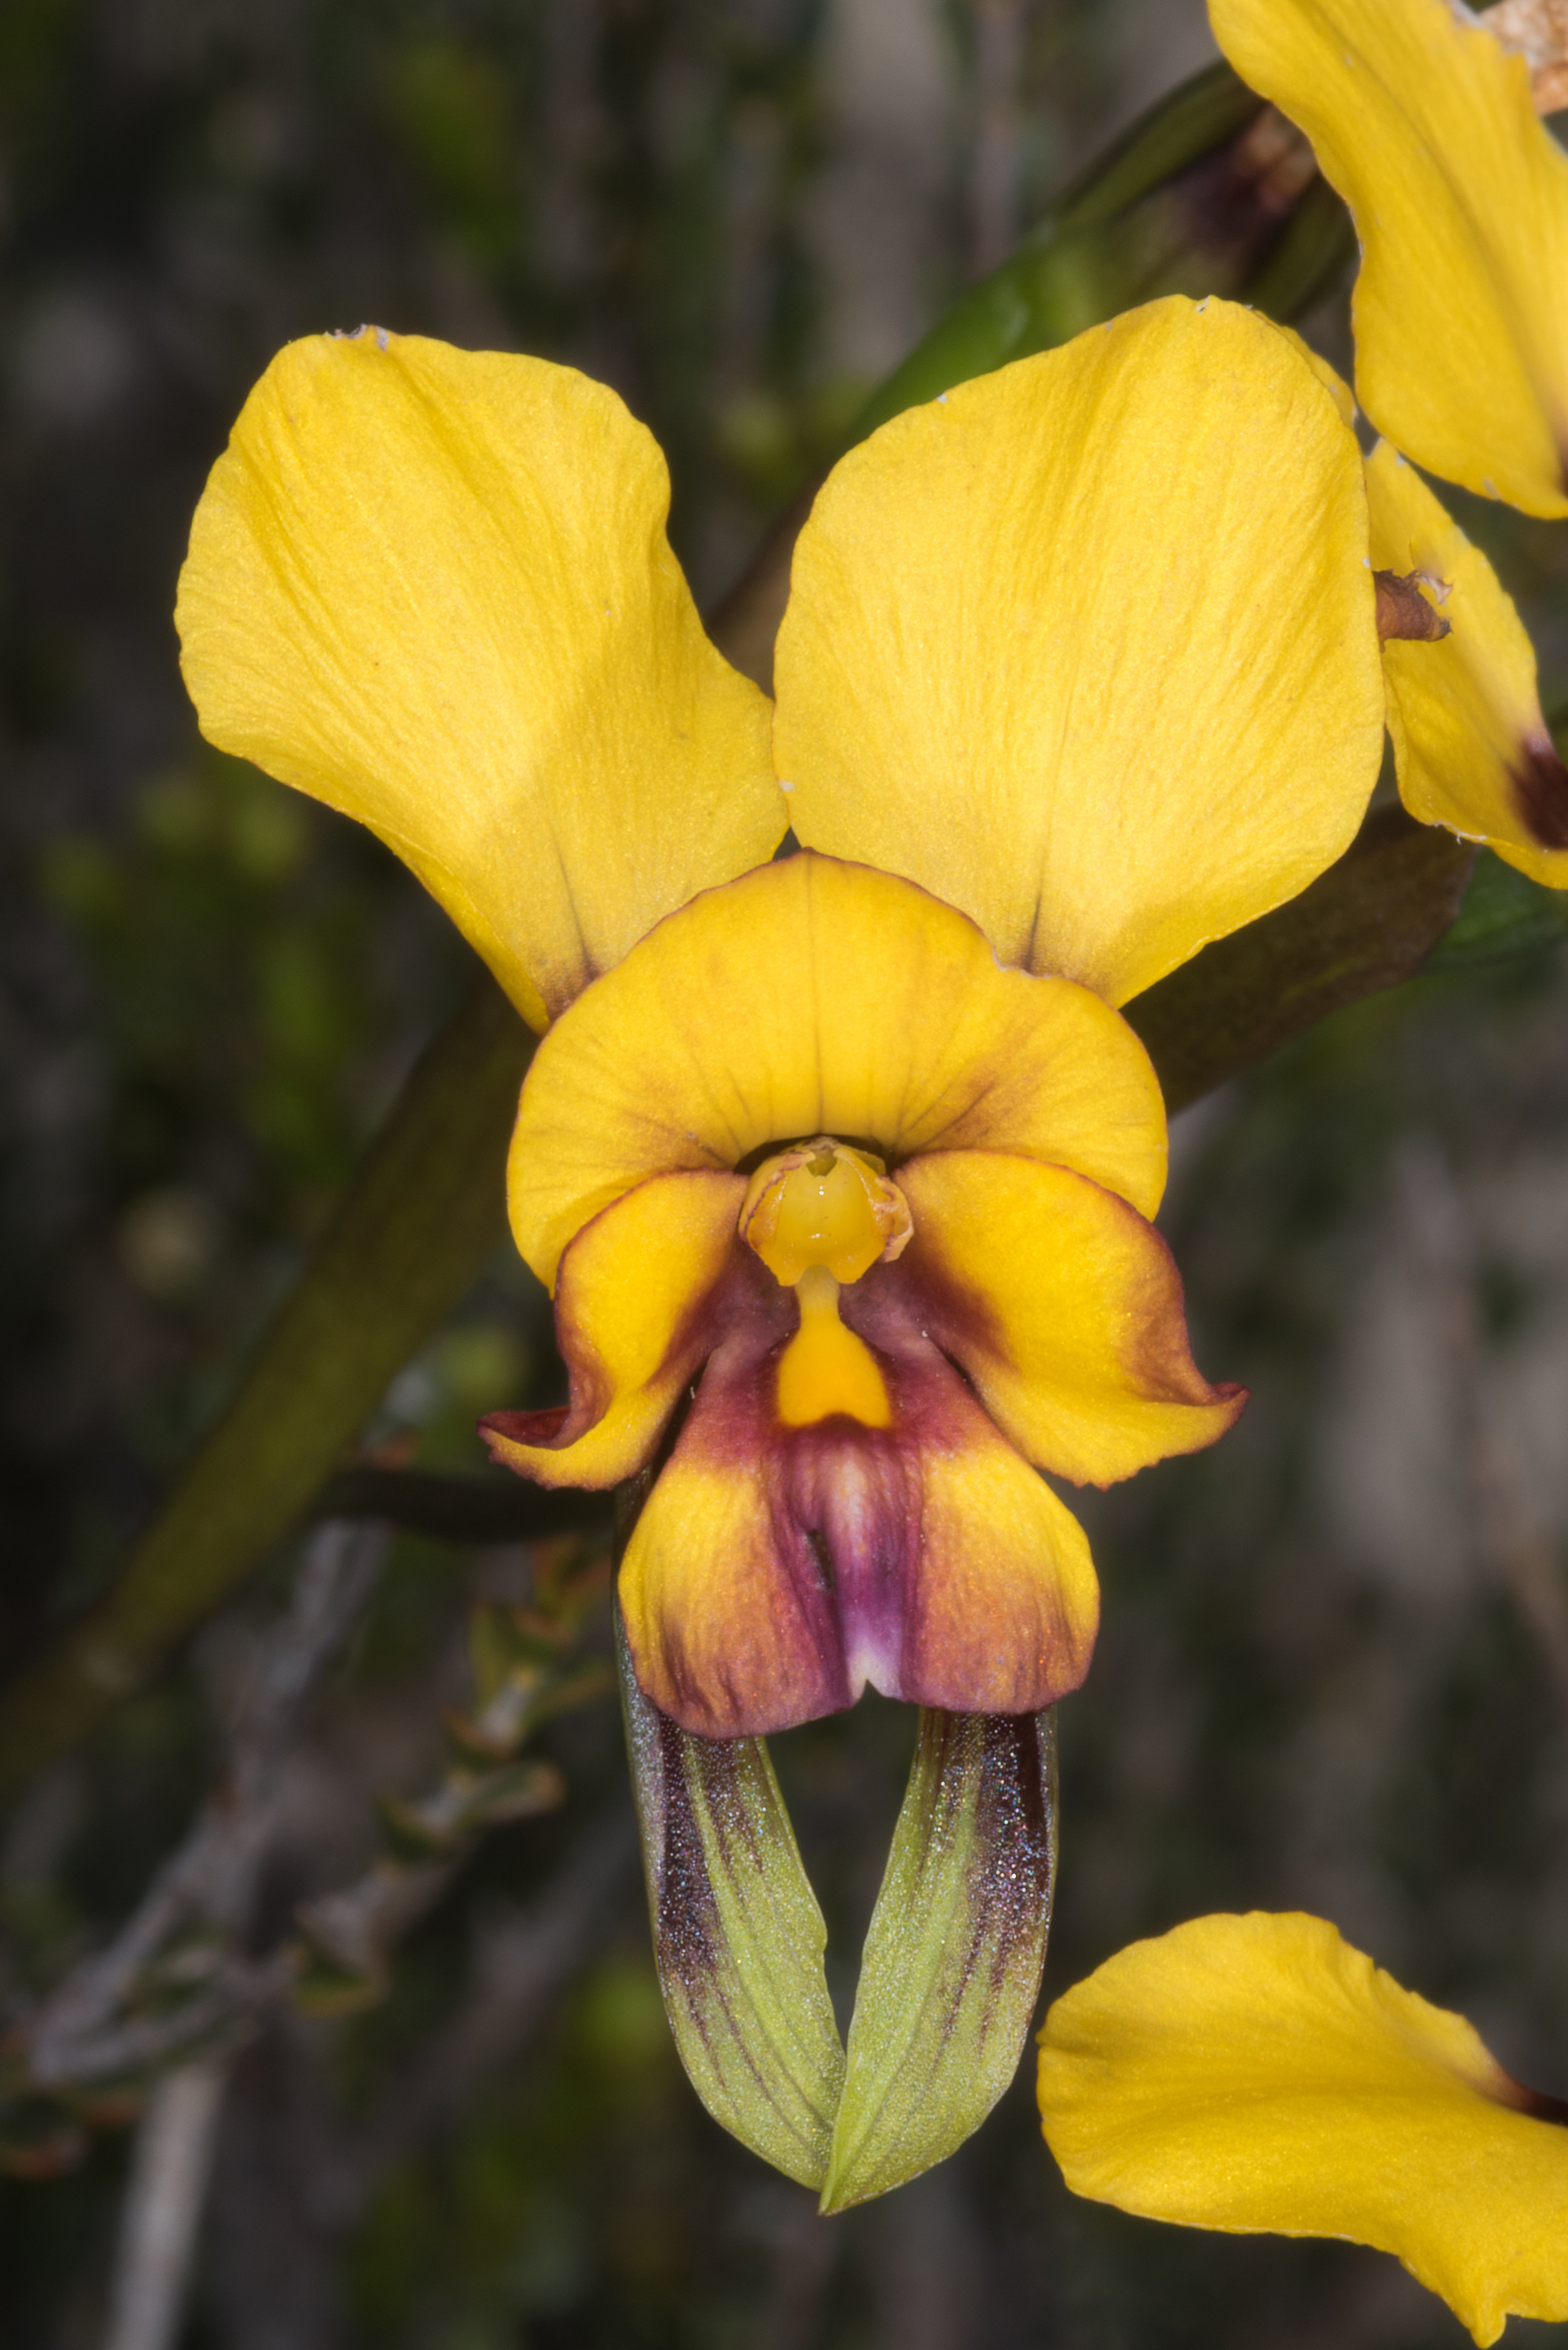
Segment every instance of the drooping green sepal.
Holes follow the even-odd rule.
[[[824,1971],[826,1925],[806,1877],[763,1740],[708,1740],[686,1731],[654,1707],[637,1685],[618,1614],[618,1648],[631,1771],[639,1819],[656,1960],[667,2015],[685,2069],[708,2111],[740,2140],[784,2173],[812,2189],[823,2187],[846,2064]]]
[[[830,2213],[885,2192],[947,2158],[978,2127],[1014,2075],[1033,2016],[1044,1967],[1054,1877],[1057,1814],[1054,1714],[1012,1717],[923,1712],[908,1789],[866,1945],[822,2209]]]

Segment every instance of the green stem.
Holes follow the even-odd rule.
[[[294,1525],[379,1403],[390,1378],[442,1321],[476,1277],[503,1234],[504,1153],[533,1039],[493,981],[485,973],[420,1062],[308,1265],[262,1340],[228,1409],[202,1442],[106,1597],[23,1672],[0,1699],[0,1800],[88,1731],[108,1710],[144,1683],[182,1637],[221,1603]]]

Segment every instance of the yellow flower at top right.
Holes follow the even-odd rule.
[[[1563,78],[1525,55],[1541,5],[1515,0],[1479,18],[1456,0],[1209,0],[1214,36],[1239,75],[1307,133],[1322,170],[1351,210],[1363,256],[1353,299],[1356,400],[1384,440],[1367,463],[1375,567],[1415,582],[1449,628],[1441,645],[1391,640],[1385,646],[1389,722],[1402,795],[1414,816],[1486,843],[1536,881],[1568,889],[1568,776],[1541,713],[1533,651],[1520,619],[1490,567],[1414,470],[1416,466],[1541,518],[1568,517],[1568,158],[1538,117],[1538,106],[1560,100]]]

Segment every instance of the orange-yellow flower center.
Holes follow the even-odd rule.
[[[906,1201],[876,1156],[820,1136],[765,1161],[753,1176],[739,1218],[739,1232],[782,1284],[796,1289],[801,1326],[779,1360],[777,1393],[778,1416],[786,1427],[805,1426],[839,1412],[877,1428],[890,1423],[891,1409],[883,1376],[869,1348],[838,1317],[839,1286],[858,1280],[876,1262],[896,1259],[910,1238],[911,1222]]]

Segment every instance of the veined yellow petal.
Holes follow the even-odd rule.
[[[1244,1389],[1210,1387],[1191,1359],[1179,1278],[1164,1241],[1125,1201],[1075,1172],[994,1150],[940,1150],[915,1159],[899,1175],[914,1222],[914,1238],[900,1269],[918,1292],[932,1339],[961,1366],[1004,1435],[1038,1466],[1082,1483],[1109,1484],[1165,1458],[1207,1447],[1227,1430],[1246,1403]]]
[[[1559,2109],[1511,2080],[1464,2019],[1408,1992],[1315,1917],[1256,1914],[1208,1917],[1124,1950],[1053,2005],[1041,2037],[1039,2095],[1046,2138],[1074,2192],[1148,2217],[1227,2231],[1338,2236],[1393,2252],[1422,2283],[1443,2297],[1482,2346],[1498,2340],[1508,2314],[1568,2320],[1568,2132]]]
[[[601,1212],[576,1235],[560,1268],[556,1301],[556,1333],[570,1375],[570,1403],[566,1412],[497,1413],[480,1424],[494,1459],[547,1486],[610,1487],[645,1465],[680,1396],[715,1341],[703,1313],[736,1245],[735,1222],[745,1184],[738,1176],[709,1172],[653,1176]]]
[[[1537,691],[1535,656],[1523,625],[1484,555],[1469,542],[1413,468],[1385,441],[1366,463],[1374,566],[1403,576],[1419,575],[1451,633],[1435,644],[1389,639],[1384,650],[1388,691],[1388,717],[1402,796],[1412,816],[1487,842],[1505,859],[1548,887],[1568,888],[1568,777],[1542,718]]]
[[[1294,895],[1341,853],[1359,826],[1381,757],[1383,715],[1360,456],[1326,387],[1289,340],[1261,317],[1223,302],[1168,298],[957,390],[887,424],[835,468],[798,542],[776,663],[775,754],[799,837],[815,847],[907,875],[975,917],[1005,963],[1066,974],[1119,1004],[1218,937]]]
[[[765,1147],[827,1134],[868,1146],[894,1164],[929,1148],[996,1148],[1075,1167],[1151,1215],[1164,1185],[1164,1112],[1150,1064],[1127,1024],[1084,988],[999,967],[984,938],[966,917],[898,878],[806,854],[754,871],[675,913],[573,1006],[539,1048],[524,1086],[508,1178],[513,1229],[524,1258],[548,1282],[570,1236],[609,1202],[656,1171],[732,1167]]]
[[[415,869],[538,1028],[675,905],[770,856],[786,822],[769,762],[766,700],[709,644],[665,536],[669,476],[657,445],[611,391],[572,370],[524,357],[465,351],[365,328],[355,337],[316,336],[286,348],[252,393],[198,507],[177,608],[184,674],[208,739],[369,825]]]
[[[1528,65],[1443,0],[1209,0],[1214,36],[1241,77],[1306,130],[1325,175],[1351,207],[1364,255],[1354,300],[1357,398],[1377,428],[1420,464],[1470,489],[1544,516],[1568,515],[1568,160],[1535,116]]]
[[[1346,429],[1355,430],[1357,413],[1355,400],[1350,389],[1330,361],[1315,351],[1294,328],[1271,321],[1328,391]]]

